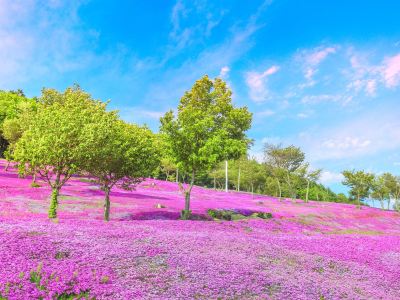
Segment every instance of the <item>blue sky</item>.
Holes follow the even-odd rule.
[[[400,1],[284,1],[206,1],[93,1],[70,1],[0,0],[0,90],[21,88],[30,96],[39,95],[42,87],[65,88],[76,82],[96,98],[110,100],[112,108],[119,109],[123,118],[129,121],[145,123],[157,131],[159,118],[165,111],[176,107],[181,96],[201,75],[222,76],[233,90],[233,101],[238,105],[247,105],[254,114],[253,128],[248,133],[255,141],[251,154],[260,158],[263,142],[301,145],[313,167],[325,169],[321,181],[337,191],[342,191],[340,170],[354,168],[380,173],[386,170],[400,175],[400,17]]]

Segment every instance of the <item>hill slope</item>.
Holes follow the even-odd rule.
[[[149,180],[139,185],[135,191],[114,190],[111,195],[111,222],[105,223],[101,220],[103,195],[98,188],[83,178],[74,177],[61,192],[59,222],[47,221],[49,188],[30,188],[30,178],[20,179],[14,170],[4,172],[4,161],[0,161],[0,270],[0,299],[55,298],[85,296],[100,299],[269,299],[400,299],[400,216],[396,213],[370,208],[356,209],[353,205],[331,203],[279,201],[271,197],[250,195],[242,193],[225,193],[196,187],[193,191],[192,207],[195,214],[204,215],[209,208],[235,209],[247,213],[258,211],[271,212],[274,218],[268,220],[254,219],[227,222],[215,221],[179,221],[179,212],[183,205],[184,199],[175,183]],[[166,208],[155,208],[160,203]]]

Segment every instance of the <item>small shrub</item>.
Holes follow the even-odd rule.
[[[246,219],[246,216],[243,215],[233,210],[213,209],[209,209],[207,212],[209,216],[213,218],[214,219],[229,221],[235,220],[239,220]]]
[[[42,186],[35,182],[32,182],[31,185],[32,188],[38,188]]]
[[[264,219],[268,219],[272,218],[272,214],[268,212],[258,212],[256,213],[258,218]]]

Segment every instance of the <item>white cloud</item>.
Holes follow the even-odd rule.
[[[221,68],[219,75],[220,78],[225,78],[228,74],[230,72],[230,68],[227,66],[225,66]]]
[[[378,87],[396,88],[400,83],[400,54],[398,54],[384,58],[380,63],[374,64],[369,64],[369,57],[364,54],[354,53],[354,49],[349,60],[353,71],[347,72],[350,80],[349,84],[347,86],[347,91],[353,91],[356,93],[363,92],[368,96],[376,96]]]
[[[333,172],[329,171],[322,171],[321,174],[319,181],[323,184],[341,183],[344,178],[343,175],[340,173]]]
[[[304,104],[315,104],[323,102],[338,102],[342,100],[343,100],[343,96],[341,95],[321,94],[319,95],[307,95],[303,97],[302,96],[301,102]]]
[[[296,55],[296,60],[302,64],[303,72],[306,82],[299,85],[298,88],[302,89],[314,86],[316,83],[314,77],[318,71],[318,66],[331,54],[336,53],[337,49],[336,47],[316,47],[318,48],[302,50],[299,54]]]
[[[395,109],[388,107],[387,108],[370,112],[359,116],[355,119],[330,128],[324,128],[317,130],[310,130],[304,135],[295,143],[301,145],[312,160],[317,161],[331,160],[366,157],[384,151],[388,151],[400,148],[400,120]]]
[[[205,74],[213,74],[225,66],[228,66],[238,59],[245,53],[254,46],[252,39],[255,32],[263,27],[257,23],[261,13],[268,5],[262,4],[258,9],[256,13],[243,22],[244,25],[240,27],[234,27],[230,29],[231,34],[222,42],[208,47],[203,51],[187,59],[177,67],[166,69],[164,73],[159,76],[159,80],[150,85],[147,93],[145,97],[145,101],[162,101],[167,102],[176,101],[183,94],[185,90],[189,89],[193,82]],[[171,93],[165,93],[166,90],[171,91]]]
[[[168,58],[173,56],[186,47],[201,41],[211,35],[213,29],[218,26],[225,14],[225,10],[218,9],[212,5],[212,2],[206,4],[201,1],[193,1],[193,2],[181,0],[177,0],[172,10],[170,18],[172,28],[169,35],[171,43],[168,52]]]
[[[368,80],[366,84],[365,90],[367,94],[367,95],[372,96],[374,96],[376,93],[377,84],[376,80],[372,79],[370,80]]]
[[[361,139],[357,137],[353,137],[348,136],[344,137],[340,137],[336,139],[328,139],[324,141],[323,140],[322,146],[328,148],[326,149],[331,149],[338,150],[336,149],[345,150],[349,150],[353,151],[359,148],[363,148],[368,147],[371,143],[371,141],[367,139]]]
[[[310,117],[314,112],[312,111],[308,111],[306,112],[301,112],[297,114],[297,117],[301,119],[305,119]]]
[[[262,73],[252,72],[248,72],[246,75],[246,83],[249,89],[249,95],[252,100],[256,102],[260,102],[264,101],[268,98],[269,92],[267,87],[267,83],[268,77],[274,74],[279,71],[279,66],[274,65],[269,68]]]
[[[326,59],[329,54],[332,54],[336,52],[336,48],[334,47],[326,47],[324,48],[318,48],[314,49],[311,53],[307,53],[305,57],[305,59],[308,65],[313,66],[318,66],[322,61]]]
[[[387,87],[391,88],[395,87],[400,84],[400,54],[390,57],[385,58],[383,64],[383,76],[385,83]]]
[[[267,110],[261,111],[256,113],[256,116],[263,117],[267,117],[271,116],[275,114],[275,111],[268,109]]]

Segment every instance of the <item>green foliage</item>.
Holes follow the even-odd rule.
[[[212,218],[216,220],[221,220],[230,221],[241,220],[251,218],[255,218],[268,219],[272,218],[272,214],[271,213],[263,212],[255,212],[249,216],[244,215],[234,210],[220,209],[208,209],[207,214]]]
[[[105,213],[104,217],[108,222],[110,210],[110,205],[109,194],[112,188],[116,185],[128,190],[134,187],[134,185],[142,181],[145,177],[150,176],[159,164],[159,149],[156,145],[156,137],[148,128],[126,123],[117,119],[115,114],[109,113],[104,115],[102,122],[93,123],[91,128],[87,132],[85,140],[82,147],[89,150],[83,153],[85,158],[81,166],[85,171],[92,175],[105,193]]]
[[[264,161],[267,172],[275,178],[279,192],[279,198],[281,198],[283,193],[283,185],[286,185],[289,194],[292,199],[296,198],[299,186],[302,180],[305,176],[308,165],[304,164],[305,155],[300,148],[292,145],[285,147],[281,145],[266,144],[264,147]]]
[[[6,125],[7,127],[3,129],[3,123],[8,120],[19,118],[22,112],[26,111],[30,107],[36,105],[35,99],[27,99],[21,90],[8,92],[0,90],[0,158],[4,155],[5,150],[6,150],[10,143],[9,138],[13,139],[15,142],[14,134],[21,131],[21,122]],[[9,158],[13,151],[8,151],[8,156]]]
[[[216,209],[209,209],[207,212],[209,216],[213,218],[213,219],[229,221],[234,220],[244,219],[247,218],[243,215],[232,210]]]
[[[399,211],[400,211],[400,205],[399,201],[400,195],[400,176],[395,176],[389,173],[385,173],[382,175],[384,182],[385,186],[387,189],[389,193],[389,197],[393,199],[394,199],[395,203],[394,204],[394,208]]]
[[[349,201],[348,197],[344,194],[343,193],[339,193],[337,196],[337,202],[340,202],[345,203]]]
[[[32,170],[36,170],[43,180],[47,182],[53,190],[49,214],[49,218],[55,218],[58,204],[57,199],[59,191],[72,175],[77,172],[88,158],[88,155],[94,148],[86,142],[91,136],[92,129],[97,127],[93,125],[103,120],[106,113],[106,104],[93,100],[90,95],[81,90],[78,86],[66,89],[63,94],[51,89],[43,89],[37,111],[30,120],[31,127],[25,130],[15,146],[14,157],[20,164],[21,171]]]
[[[390,200],[390,196],[391,192],[390,185],[392,175],[387,173],[384,174],[380,176],[375,176],[371,187],[371,196],[373,199],[377,199],[380,201],[381,207],[383,210],[385,208],[384,203],[385,199],[388,203],[388,207],[389,209]]]
[[[246,153],[249,141],[244,133],[251,127],[251,113],[245,108],[234,108],[231,98],[232,93],[223,80],[217,78],[213,82],[206,75],[194,84],[191,90],[187,91],[181,99],[176,117],[172,111],[167,112],[161,119],[160,131],[164,137],[176,164],[185,173],[191,174],[190,186],[185,191],[185,211],[190,209],[190,193],[195,179],[196,173],[210,170],[224,159],[235,159]]]
[[[41,187],[38,183],[34,182],[32,182],[31,185],[32,188],[37,188]]]
[[[371,188],[373,184],[374,176],[373,174],[362,171],[357,171],[354,170],[350,171],[343,171],[342,173],[345,178],[342,183],[350,188],[350,194],[356,197],[357,201],[358,207],[361,208],[360,200],[363,198],[368,197]]]
[[[271,213],[265,212],[257,212],[253,214],[254,216],[255,217],[263,219],[271,219],[273,217]]]

